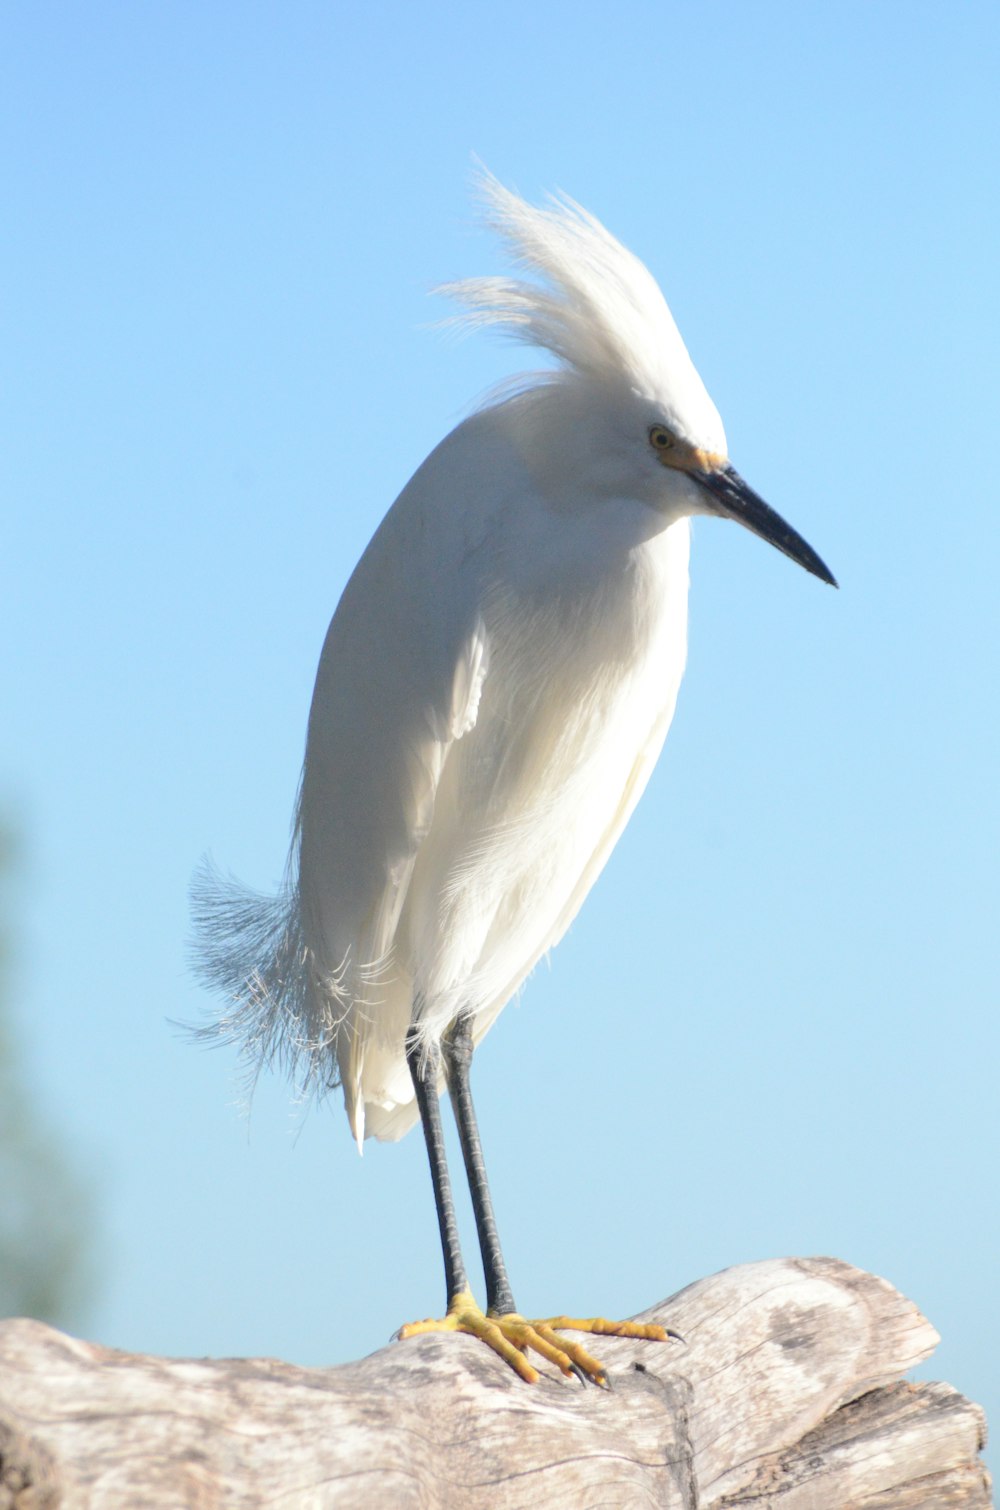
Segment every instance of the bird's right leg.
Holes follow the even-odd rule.
[[[417,1041],[415,1030],[411,1030],[406,1045],[406,1057],[414,1087],[428,1154],[443,1253],[449,1308],[457,1296],[468,1292],[468,1282],[462,1255],[446,1154],[437,1083],[440,1063],[440,1049],[435,1045],[429,1050],[423,1050]]]
[[[415,1029],[411,1029],[406,1046],[406,1057],[414,1087],[428,1154],[444,1258],[448,1305],[446,1317],[405,1324],[397,1334],[400,1340],[434,1331],[461,1331],[480,1337],[528,1382],[536,1382],[539,1374],[527,1363],[520,1345],[508,1337],[496,1321],[483,1312],[470,1291],[461,1251],[445,1149],[438,1090],[441,1051],[435,1046],[428,1050],[420,1045]]]

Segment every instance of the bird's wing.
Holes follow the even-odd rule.
[[[460,637],[445,665],[432,666],[402,631],[394,646],[365,656],[364,687],[358,686],[357,661],[349,653],[356,628],[337,615],[327,641],[314,698],[297,819],[300,905],[310,945],[330,970],[339,971],[345,963],[359,975],[377,974],[392,948],[398,918],[417,853],[431,825],[440,778],[451,744],[473,729],[489,662],[485,631],[478,620]]]
[[[490,658],[474,564],[477,542],[474,533],[432,513],[434,488],[419,473],[378,530],[350,580],[329,629],[320,662],[311,711],[297,821],[298,871],[297,896],[304,951],[311,978],[308,1036],[311,1042],[334,1041],[349,1104],[359,1071],[358,1054],[370,1039],[401,1043],[412,1004],[405,963],[395,946],[398,925],[417,854],[431,826],[441,776],[451,746],[474,728]]]
[[[359,1088],[358,1046],[381,1044],[405,1080],[401,1048],[412,1004],[412,982],[395,946],[398,923],[417,855],[431,825],[440,781],[450,749],[474,727],[490,662],[482,612],[484,561],[491,551],[492,515],[476,501],[484,422],[477,416],[454,431],[423,464],[381,524],[348,583],[327,633],[313,695],[287,887],[278,897],[259,896],[205,868],[196,882],[194,905],[200,972],[230,1002],[214,1032],[240,1043],[251,1066],[277,1061],[306,1088],[322,1090],[343,1078],[348,1111],[358,1135],[361,1125],[353,1110]],[[515,457],[491,455],[500,483],[490,496],[493,510],[523,487]]]

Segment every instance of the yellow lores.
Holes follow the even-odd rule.
[[[481,185],[492,223],[528,276],[474,279],[449,287],[471,326],[490,325],[552,355],[557,366],[496,398],[453,430],[418,469],[384,519],[347,584],[329,629],[317,673],[286,889],[266,899],[205,873],[195,894],[205,974],[229,1001],[216,1031],[238,1040],[255,1064],[275,1061],[320,1093],[340,1083],[353,1137],[401,1138],[419,1119],[426,1140],[444,1259],[448,1315],[402,1328],[403,1338],[438,1329],[479,1336],[529,1382],[537,1377],[527,1351],[587,1380],[605,1381],[605,1367],[556,1329],[666,1340],[663,1328],[564,1317],[529,1324],[516,1309],[497,1231],[468,1078],[474,1049],[543,954],[558,942],[581,906],[644,789],[671,720],[685,662],[690,518],[701,513],[735,519],[827,583],[834,579],[808,544],[752,491],[730,464],[722,425],[651,274],[592,217],[568,200],[536,210],[487,177]],[[458,1236],[438,1102],[445,1087],[453,1104],[485,1271],[485,1312],[473,1301]]]

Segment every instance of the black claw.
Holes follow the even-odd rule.
[[[581,1367],[576,1363],[571,1361],[569,1365],[571,1371],[578,1379],[583,1386],[586,1386],[589,1381],[587,1375]]]
[[[676,1341],[686,1345],[686,1339],[680,1334],[666,1327],[665,1329],[668,1340]]]

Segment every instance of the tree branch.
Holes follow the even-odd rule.
[[[683,1344],[598,1340],[613,1390],[586,1388],[549,1370],[537,1386],[527,1386],[482,1344],[468,1337],[431,1335],[391,1345],[359,1362],[331,1369],[303,1368],[271,1360],[175,1360],[123,1353],[75,1340],[31,1320],[0,1323],[0,1508],[91,1510],[201,1506],[421,1510],[579,1510],[583,1506],[808,1510],[910,1510],[930,1506],[980,1510],[991,1505],[989,1479],[979,1457],[986,1429],[981,1411],[944,1384],[900,1384],[900,1377],[930,1354],[939,1339],[915,1307],[884,1281],[832,1259],[786,1259],[743,1266],[700,1281],[644,1314],[682,1334]]]

